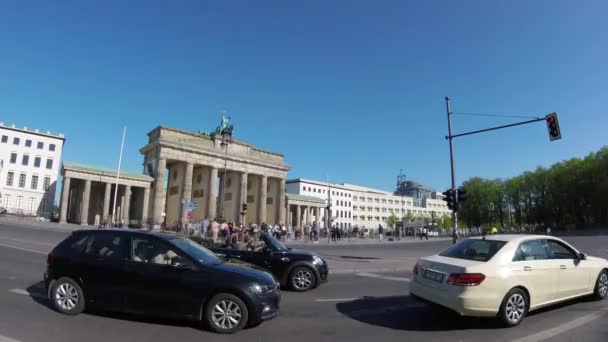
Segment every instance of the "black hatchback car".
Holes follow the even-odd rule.
[[[281,290],[272,275],[257,267],[230,263],[217,257],[214,253],[194,242],[174,235],[131,230],[110,229],[106,230],[77,230],[62,242],[48,255],[46,272],[44,277],[50,301],[55,309],[63,314],[74,315],[80,313],[87,307],[94,307],[106,310],[146,314],[150,315],[179,317],[203,321],[212,330],[219,333],[233,333],[248,325],[253,326],[278,315]]]
[[[191,238],[210,249],[218,255],[226,260],[235,259],[261,267],[271,272],[282,286],[299,292],[303,292],[314,288],[323,282],[327,282],[329,269],[326,261],[318,255],[308,251],[289,248],[284,245],[278,240],[267,234],[262,234],[259,240],[249,248],[245,246],[233,248],[229,246],[215,245],[209,240],[198,238]]]

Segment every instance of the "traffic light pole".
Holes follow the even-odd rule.
[[[453,140],[451,125],[451,116],[452,114],[450,108],[450,100],[447,96],[445,97],[446,103],[446,107],[448,123],[448,134],[450,155],[451,177],[451,188],[456,197],[455,174],[453,153],[453,147],[452,138]],[[452,229],[453,243],[456,244],[457,215],[456,210],[452,210]]]

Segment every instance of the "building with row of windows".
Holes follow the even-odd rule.
[[[31,130],[26,127],[18,128],[13,125],[7,126],[0,122],[0,207],[6,208],[9,213],[48,217],[51,213],[54,202],[57,179],[62,150],[65,139],[63,134],[53,134],[49,131],[43,132],[37,129]]]
[[[441,194],[427,187],[423,189],[429,192],[419,196],[407,196],[381,190],[349,184],[335,184],[299,178],[286,181],[286,192],[319,198],[331,203],[331,216],[333,224],[338,227],[348,229],[354,227],[375,229],[380,225],[387,227],[388,216],[394,215],[399,218],[405,217],[431,222],[435,219],[451,214]],[[326,222],[325,210],[320,214],[324,216],[318,219],[322,222]]]

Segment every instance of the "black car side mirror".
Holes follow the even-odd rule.
[[[587,255],[586,257],[585,253],[582,253],[582,252],[578,254],[578,258],[581,260],[585,260],[587,259]]]

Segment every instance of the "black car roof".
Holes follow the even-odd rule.
[[[123,234],[144,235],[153,236],[167,240],[172,240],[181,238],[183,237],[179,236],[172,232],[168,232],[154,231],[143,229],[131,229],[111,228],[107,229],[91,228],[84,228],[73,231],[73,233],[77,233],[82,232],[82,233],[93,232],[114,232]]]

